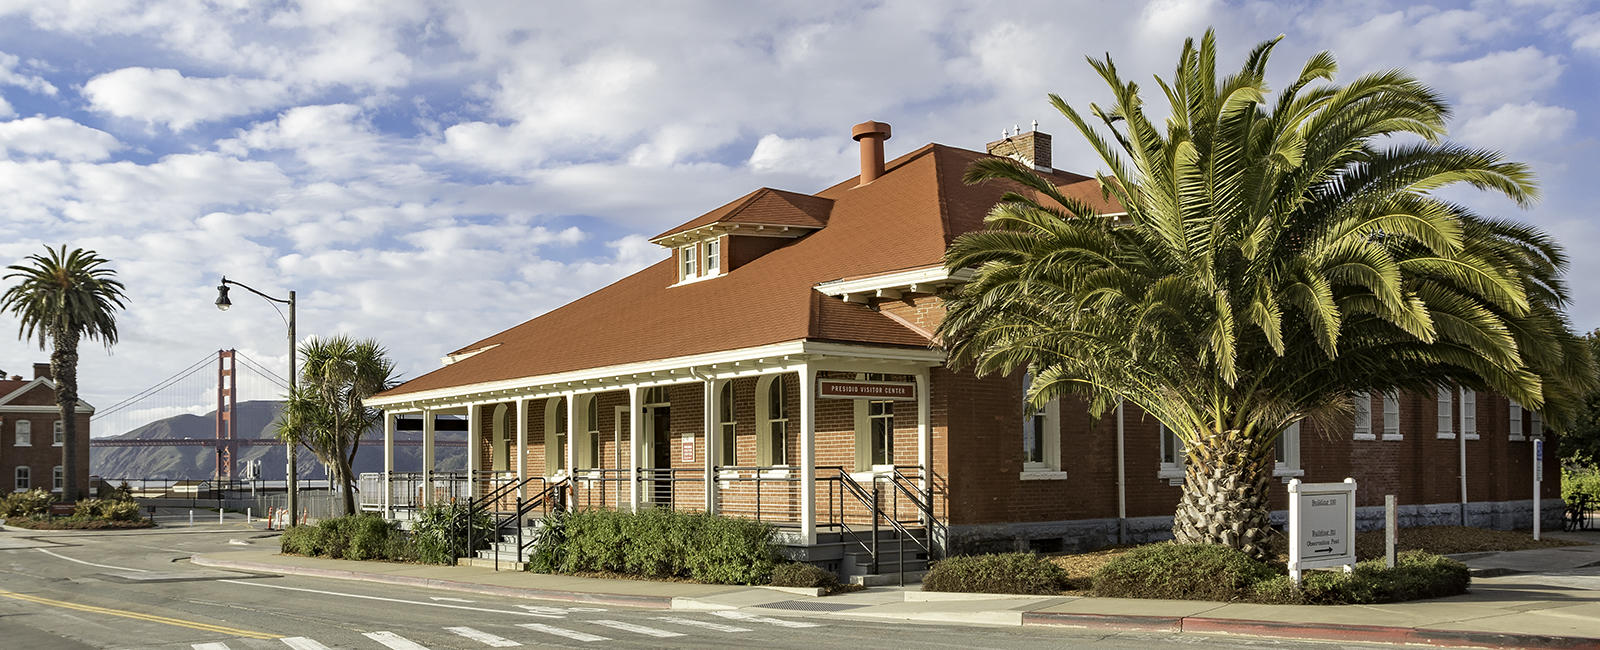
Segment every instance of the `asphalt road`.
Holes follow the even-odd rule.
[[[1071,647],[1144,649],[1171,646],[1206,648],[1374,647],[1186,635],[1109,634],[1047,628],[882,623],[828,618],[822,613],[777,617],[750,617],[741,613],[679,612],[612,607],[583,607],[564,602],[505,599],[418,588],[289,576],[266,576],[209,569],[188,564],[184,558],[197,553],[240,548],[236,543],[277,544],[240,525],[219,526],[213,522],[195,527],[104,533],[0,532],[0,649],[103,648],[175,648],[205,650],[256,648],[388,648],[400,650],[531,646],[655,648],[761,647],[766,648],[1016,648]]]

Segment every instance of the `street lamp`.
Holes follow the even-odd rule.
[[[294,392],[297,380],[296,295],[295,291],[289,291],[287,300],[272,297],[241,283],[229,280],[224,276],[218,286],[218,297],[214,303],[220,311],[227,311],[232,305],[229,295],[229,285],[241,287],[271,302],[284,304],[288,306],[289,373],[288,378],[290,395]],[[297,450],[295,442],[291,441],[286,444],[286,475],[287,505],[290,516],[289,521],[292,526],[298,511],[297,504]]]

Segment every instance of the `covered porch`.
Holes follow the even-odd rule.
[[[854,543],[870,550],[876,563],[879,534],[900,533],[923,539],[929,551],[942,544],[938,473],[933,467],[929,369],[944,362],[943,352],[926,349],[872,347],[803,341],[752,349],[440,391],[386,397],[378,406],[385,411],[385,467],[380,507],[387,516],[439,502],[464,500],[520,526],[555,509],[609,508],[631,510],[654,507],[706,512],[764,521],[779,528],[781,541],[796,547]],[[466,416],[469,454],[466,473],[445,474],[434,471],[434,423],[439,415]],[[393,445],[396,417],[412,414],[422,415],[424,471],[412,475],[393,472]]]

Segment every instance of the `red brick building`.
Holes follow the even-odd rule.
[[[16,375],[6,377],[0,372],[0,467],[5,493],[26,491],[33,488],[41,488],[59,493],[63,489],[66,478],[62,472],[64,434],[56,401],[49,363],[34,363],[32,380]],[[78,444],[76,448],[79,472],[78,485],[88,486],[90,421],[94,408],[81,400],[76,410]]]
[[[443,366],[368,401],[384,409],[391,440],[396,418],[422,416],[427,441],[437,414],[464,415],[477,449],[461,489],[477,495],[564,492],[577,507],[661,505],[760,518],[787,527],[786,539],[809,558],[850,570],[852,544],[872,525],[955,550],[1083,548],[1168,537],[1184,457],[1156,421],[1130,407],[1092,421],[1081,403],[1058,403],[1037,412],[1024,412],[1024,376],[986,378],[951,371],[933,334],[943,314],[942,297],[967,277],[945,269],[941,258],[954,237],[977,228],[1008,186],[961,182],[971,162],[992,154],[1025,159],[1069,193],[1115,213],[1089,177],[1050,168],[1049,135],[1017,132],[977,152],[932,143],[885,163],[882,152],[889,125],[869,121],[854,128],[862,153],[862,174],[813,194],[761,188],[653,238],[671,257],[554,311],[451,351]],[[1455,390],[1433,395],[1368,396],[1352,422],[1329,431],[1290,431],[1280,446],[1279,475],[1318,482],[1357,478],[1363,520],[1376,525],[1385,493],[1398,495],[1405,524],[1459,522],[1504,528],[1531,526],[1531,438],[1543,431],[1537,419],[1499,397]],[[451,494],[441,476],[401,476],[390,472],[385,507],[392,509]],[[1559,515],[1555,481],[1544,484],[1549,516]],[[1458,445],[1465,442],[1465,494],[1458,473]]]

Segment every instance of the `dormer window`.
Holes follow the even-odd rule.
[[[680,263],[680,281],[685,281],[697,277],[697,253],[698,243],[685,246],[679,247]]]
[[[720,239],[712,239],[705,242],[704,271],[704,275],[720,275],[721,263]]]

